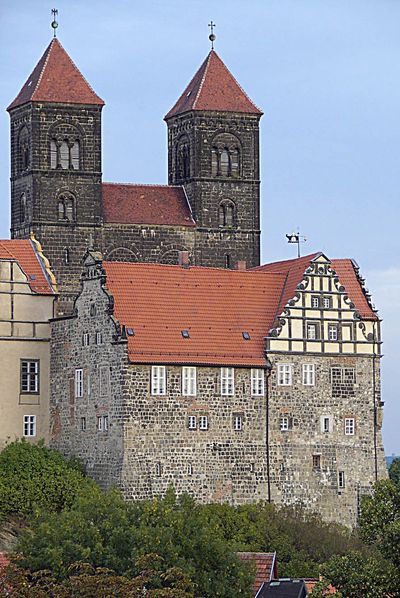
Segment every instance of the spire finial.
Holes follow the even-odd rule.
[[[58,26],[57,18],[58,14],[58,10],[53,8],[51,11],[53,16],[53,20],[51,24],[52,27],[54,31],[54,39],[56,36],[56,30]]]
[[[211,32],[209,36],[209,40],[211,41],[211,48],[213,51],[214,47],[214,41],[216,40],[216,36],[214,33],[214,27],[216,26],[214,22],[211,19],[211,22],[207,25],[211,28],[210,29]]]

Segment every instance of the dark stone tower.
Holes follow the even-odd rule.
[[[183,184],[185,188],[197,225],[195,259],[196,264],[206,266],[233,267],[240,260],[245,260],[249,268],[260,264],[260,229],[259,214],[260,210],[259,175],[259,121],[262,113],[250,100],[213,49],[177,102],[165,117],[168,128],[168,158],[169,184]]]
[[[57,39],[53,39],[18,95],[8,108],[11,120],[11,238],[25,238],[32,232],[43,245],[57,279],[65,310],[76,294],[81,268],[81,258],[88,246],[92,244],[101,247],[102,208],[101,181],[101,112],[104,102],[96,95],[67,54]]]

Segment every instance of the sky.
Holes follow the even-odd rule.
[[[385,403],[384,440],[386,454],[400,454],[400,411],[397,370],[399,358],[400,236],[400,116],[400,2],[393,0],[151,0],[145,2],[134,0],[58,0],[59,40],[106,105],[103,111],[103,181],[167,183],[166,126],[163,119],[210,50],[208,22],[215,21],[216,50],[250,97],[264,112],[261,125],[262,262],[295,257],[295,246],[287,244],[285,234],[297,229],[308,239],[301,248],[303,254],[321,250],[329,257],[351,257],[357,261],[383,322],[382,398]],[[52,38],[50,4],[41,0],[0,0],[0,105],[4,110],[0,112],[0,238],[9,238],[9,118],[4,108],[13,100]]]

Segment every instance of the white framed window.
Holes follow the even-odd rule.
[[[280,430],[283,431],[289,431],[292,427],[292,418],[288,416],[281,416],[280,419]]]
[[[166,395],[166,366],[152,366],[151,371],[151,395]]]
[[[337,341],[338,339],[338,326],[335,324],[329,324],[328,327],[328,339],[331,341]]]
[[[281,363],[283,364],[278,364],[277,380],[277,384],[279,385],[288,386],[292,384],[292,364],[287,364]]]
[[[25,360],[21,360],[20,381],[20,387],[21,393],[27,394],[28,393],[39,393],[39,360],[27,360],[23,359]]]
[[[157,462],[155,468],[155,473],[157,477],[161,477],[162,473],[162,467],[160,462]]]
[[[326,433],[330,433],[332,430],[332,420],[330,416],[326,416],[324,415],[322,416],[321,417],[321,432]]]
[[[326,309],[328,309],[332,307],[332,302],[331,297],[324,297],[323,300],[323,307]]]
[[[209,426],[209,422],[208,417],[207,415],[203,415],[199,417],[199,429],[205,431],[203,430],[208,430]]]
[[[338,474],[338,487],[341,489],[345,488],[345,472],[343,471],[339,471]]]
[[[311,304],[312,308],[319,308],[320,304],[320,300],[318,296],[312,296],[311,299]]]
[[[315,340],[318,339],[318,327],[317,323],[313,322],[307,322],[306,327],[307,339],[311,340]]]
[[[264,370],[260,368],[251,368],[251,396],[264,396],[265,392],[265,381]]]
[[[243,416],[240,414],[234,414],[233,417],[233,427],[234,431],[241,431],[243,428]]]
[[[196,396],[197,391],[196,384],[196,367],[188,366],[184,366],[182,369],[182,396]]]
[[[90,342],[90,337],[89,333],[84,333],[82,337],[82,345],[85,346],[89,346]]]
[[[302,381],[303,385],[312,386],[316,385],[315,384],[315,364],[303,364],[302,369]]]
[[[81,431],[86,431],[86,417],[81,417]]]
[[[221,367],[221,396],[234,396],[234,368],[226,367]]]
[[[36,415],[24,415],[23,422],[23,433],[24,437],[35,437],[36,435]]]
[[[345,418],[344,423],[344,427],[345,435],[354,435],[355,433],[355,418]]]
[[[97,417],[97,430],[100,432],[107,432],[108,430],[108,415],[102,415]]]
[[[193,467],[191,463],[190,462],[187,466],[187,474],[188,476],[192,476],[193,474]]]
[[[196,430],[197,428],[197,417],[193,415],[189,415],[191,416],[188,416],[188,429],[191,430]]]
[[[103,336],[101,332],[96,332],[96,345],[102,345],[103,343]]]
[[[82,398],[83,396],[83,369],[79,368],[75,370],[75,398]]]

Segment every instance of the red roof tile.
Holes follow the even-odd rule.
[[[103,193],[103,199],[104,219],[106,223],[129,224],[145,224],[194,227],[195,225],[184,189],[180,186],[103,183],[102,187]]]
[[[55,293],[45,273],[44,267],[41,262],[41,259],[36,251],[34,242],[28,240],[0,240],[0,260],[15,260],[28,278],[29,285],[32,291],[39,294],[53,294]]]
[[[10,562],[5,553],[0,552],[0,570],[6,567]]]
[[[336,272],[342,285],[362,318],[376,320],[377,316],[370,305],[363,291],[362,285],[355,267],[354,262],[350,259],[333,259],[331,262],[332,267]],[[260,266],[252,269],[257,271],[272,272],[281,272],[287,276],[284,290],[279,305],[278,314],[282,313],[284,307],[295,294],[297,285],[301,282],[304,272],[313,260],[318,257],[322,253],[314,253],[300,258],[271,263]]]
[[[45,102],[100,105],[104,105],[103,100],[95,93],[66,52],[57,38],[53,38],[46,50],[17,96],[7,109],[9,110],[31,101]]]
[[[134,336],[128,336],[128,353],[131,361],[145,363],[176,363],[234,365],[261,367],[266,365],[264,350],[265,346],[264,339],[274,320],[277,305],[285,279],[285,275],[250,271],[236,271],[213,268],[170,266],[166,265],[111,262],[103,262],[107,277],[107,287],[114,297],[115,305],[115,315],[121,324],[134,330]],[[184,339],[181,330],[189,330],[190,338]],[[251,340],[244,340],[242,332],[249,332]]]
[[[211,50],[207,57],[194,76],[178,100],[165,117],[166,120],[173,116],[194,110],[199,111],[214,111],[248,113],[262,115],[262,113],[249,98],[222,61],[215,51]]]
[[[238,552],[237,555],[241,560],[254,562],[256,567],[256,575],[253,587],[254,594],[256,594],[263,582],[267,582],[278,578],[276,558],[276,553],[245,552]]]

